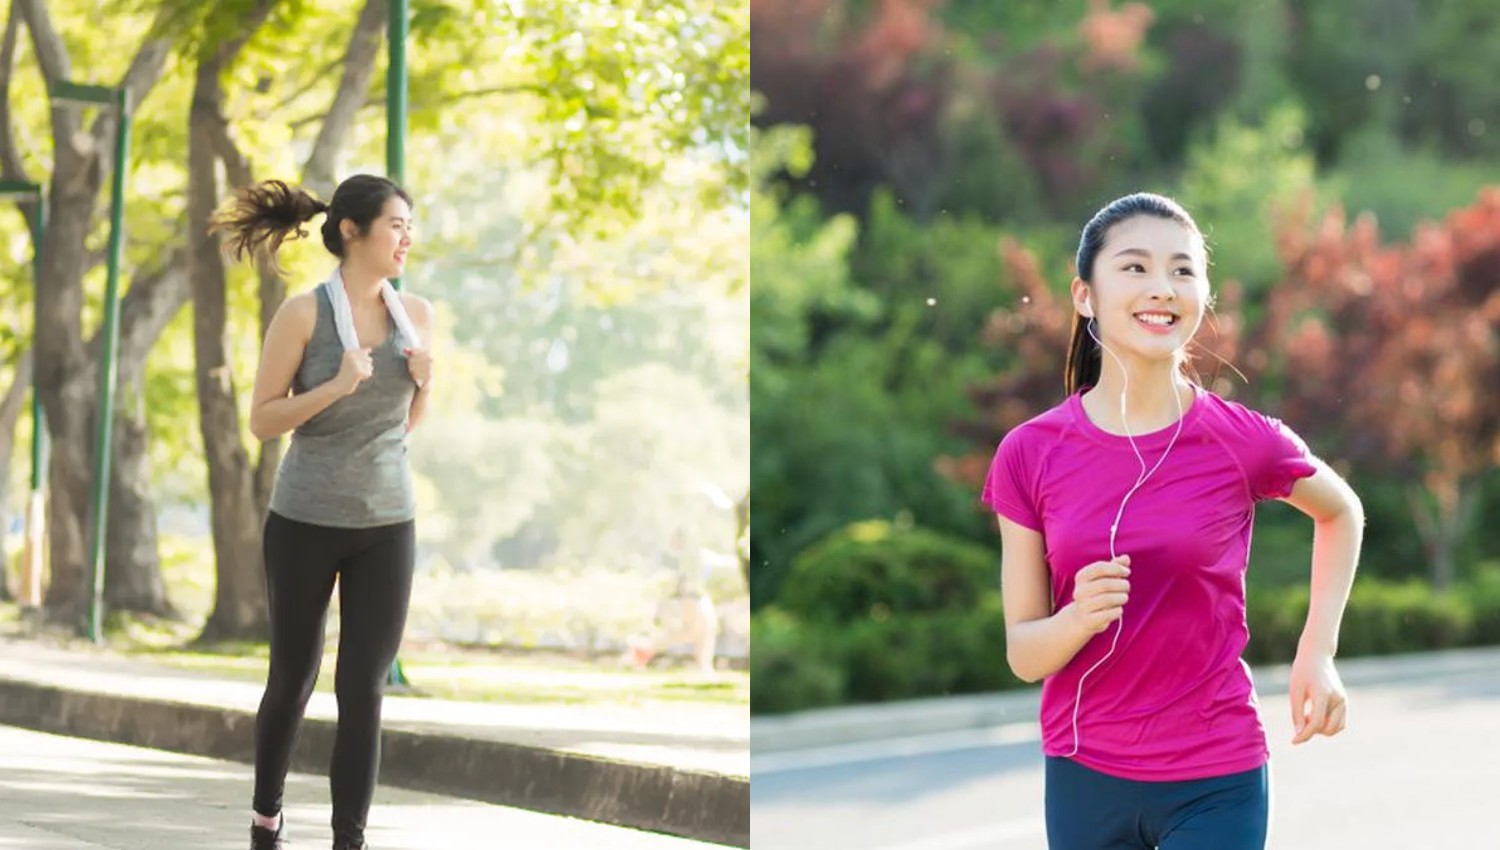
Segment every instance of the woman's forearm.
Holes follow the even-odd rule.
[[[1362,508],[1357,499],[1344,511],[1326,520],[1315,523],[1312,560],[1309,609],[1299,648],[1334,656],[1337,650],[1341,620],[1350,594],[1362,541],[1364,518]]]
[[[269,401],[252,410],[250,418],[250,430],[259,441],[266,441],[278,437],[298,427],[342,397],[341,391],[330,381],[307,392]]]
[[[1037,682],[1065,667],[1093,636],[1075,616],[1075,603],[1070,603],[1050,616],[1016,624],[1007,630],[1007,660],[1015,674],[1025,682]]]
[[[424,415],[431,389],[431,381],[429,381],[415,392],[409,408],[407,429],[407,433],[413,432]]]

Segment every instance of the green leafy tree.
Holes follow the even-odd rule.
[[[299,181],[326,196],[339,177],[355,170],[382,171],[384,136],[383,1],[342,0],[321,4],[145,2],[113,5],[109,28],[97,27],[97,8],[70,0],[25,0],[9,20],[7,45],[30,33],[33,50],[5,48],[5,176],[21,178],[49,173],[54,222],[43,259],[42,393],[54,438],[51,608],[59,612],[77,605],[81,583],[95,357],[82,329],[97,326],[101,185],[108,172],[112,119],[46,108],[45,85],[52,79],[125,80],[136,106],[129,185],[121,382],[123,392],[114,477],[130,484],[111,504],[110,557],[139,557],[146,573],[155,572],[154,497],[193,502],[208,492],[215,516],[221,603],[208,634],[241,634],[259,619],[251,541],[279,456],[275,444],[248,449],[242,412],[262,326],[296,281],[322,279],[328,261],[306,244],[287,251],[287,279],[217,268],[199,224],[235,185],[272,176]],[[669,205],[682,222],[696,209],[727,210],[744,203],[748,64],[748,8],[701,2],[582,4],[557,2],[499,7],[476,0],[430,0],[412,4],[410,180],[422,214],[444,215],[444,191],[493,170],[534,184],[508,244],[522,256],[539,244],[638,232],[636,256],[661,256],[664,227],[648,237],[635,221],[665,216],[662,193],[685,190],[694,200]],[[513,187],[508,182],[451,209],[459,219]],[[617,275],[616,297],[624,298],[644,276]],[[195,290],[201,307],[190,320],[179,310]],[[486,372],[459,355],[452,364],[471,376]],[[220,162],[229,178],[226,186],[213,176]],[[131,571],[109,564],[110,581]],[[714,281],[732,291],[734,274]],[[141,45],[134,54],[107,46]],[[74,67],[73,55],[98,64]]]
[[[1245,287],[1249,300],[1259,304],[1262,294],[1279,280],[1283,272],[1274,237],[1275,227],[1286,209],[1317,189],[1316,168],[1305,142],[1305,119],[1301,110],[1289,104],[1271,110],[1262,122],[1254,125],[1229,117],[1215,125],[1212,134],[1187,152],[1178,195],[1206,232],[1210,250],[1210,277],[1214,286],[1233,280]],[[1252,172],[1242,167],[1245,161],[1259,164]]]
[[[84,337],[85,279],[103,257],[94,246],[101,226],[95,212],[105,176],[121,164],[110,162],[118,117],[107,111],[86,124],[80,110],[64,108],[27,116],[29,132],[23,134],[8,120],[0,142],[8,178],[24,178],[50,170],[50,179],[30,178],[47,186],[49,225],[41,256],[41,280],[37,290],[36,356],[40,367],[36,389],[46,410],[52,445],[49,473],[51,577],[46,603],[52,613],[70,619],[82,612],[86,539],[84,521],[91,477],[91,439],[95,431],[98,340]],[[143,598],[128,601],[141,608],[164,610],[165,602],[154,574],[154,552],[120,544],[155,533],[142,454],[144,426],[138,404],[130,404],[131,390],[142,370],[147,351],[187,294],[170,261],[126,272],[132,279],[122,305],[120,367],[122,427],[116,430],[115,481],[106,548],[116,558],[106,562],[107,576],[139,578],[129,583],[147,588]],[[127,91],[132,104],[143,104],[164,75],[169,45],[149,35],[150,17],[127,17],[110,35],[127,49],[95,52],[113,67],[74,68],[73,55],[81,52],[61,34],[58,23],[82,25],[87,11],[72,7],[56,17],[43,0],[27,0],[11,5],[1,97],[8,105],[17,88],[31,93],[21,102],[45,104],[47,87],[58,82],[104,76]],[[32,75],[21,83],[11,64],[17,14],[30,35]],[[50,135],[51,152],[22,151],[21,141]],[[118,560],[126,552],[146,557]]]

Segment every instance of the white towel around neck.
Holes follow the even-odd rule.
[[[340,269],[335,268],[327,283],[335,324],[341,344],[346,351],[360,348],[349,300]],[[421,349],[422,343],[405,309],[399,294],[388,280],[382,280],[380,293],[388,312],[402,335],[413,349]]]

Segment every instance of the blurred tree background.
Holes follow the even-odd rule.
[[[412,0],[409,49],[410,115],[406,172],[419,226],[405,287],[436,303],[440,388],[411,446],[419,493],[419,575],[412,634],[482,644],[615,650],[646,625],[683,570],[743,614],[728,647],[748,641],[748,596],[739,551],[737,505],[748,504],[749,5],[701,0],[493,3],[482,0]],[[263,324],[283,298],[324,280],[333,263],[314,235],[283,250],[284,280],[241,266],[218,268],[199,228],[203,215],[248,181],[280,177],[329,197],[336,182],[356,172],[385,173],[385,0],[285,3],[274,0],[13,0],[0,53],[0,144],[5,178],[42,183],[50,198],[41,283],[34,283],[24,200],[1,209],[0,279],[1,459],[7,459],[0,503],[12,587],[33,440],[29,416],[23,416],[33,346],[43,361],[39,389],[53,430],[51,573],[45,607],[60,620],[74,617],[81,602],[90,441],[108,222],[105,212],[112,118],[48,106],[47,83],[62,79],[128,87],[135,105],[127,181],[121,363],[106,597],[111,613],[152,615],[191,637],[260,637],[265,627],[257,558],[233,529],[258,531],[281,446],[251,439],[245,420]],[[40,286],[41,325],[30,318]]]
[[[1108,200],[1138,189],[1176,196],[1206,230],[1217,309],[1197,338],[1199,372],[1214,391],[1282,417],[1361,492],[1368,514],[1365,551],[1341,651],[1347,655],[1500,641],[1500,538],[1479,519],[1500,506],[1500,184],[1494,183],[1500,150],[1500,12],[1477,0],[1301,3],[1080,0],[1042,4],[946,0],[752,0],[752,404],[754,711],[1006,687],[995,520],[977,497],[993,451],[1006,430],[1061,401],[1073,252],[1084,221]],[[1305,610],[1312,523],[1284,504],[1259,510],[1250,571],[1252,661],[1289,661]]]

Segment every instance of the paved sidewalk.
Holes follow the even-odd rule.
[[[248,793],[253,770],[247,765],[0,726],[0,848],[7,850],[245,850],[249,843]],[[378,850],[448,850],[496,847],[517,850],[584,848],[591,850],[710,850],[714,846],[676,837],[383,786],[376,793],[365,838]],[[288,777],[286,801],[287,837],[295,850],[315,850],[331,846],[329,791],[325,777],[295,772]]]
[[[749,846],[749,721],[746,707],[685,705],[678,709],[581,706],[521,706],[471,703],[391,695],[385,699],[382,783],[635,827],[736,846]],[[0,639],[0,721],[21,727],[247,762],[253,761],[253,720],[262,690],[260,684],[226,681],[105,652],[60,650],[22,640]],[[337,710],[333,695],[317,692],[311,700],[293,768],[314,773],[326,771]]]

